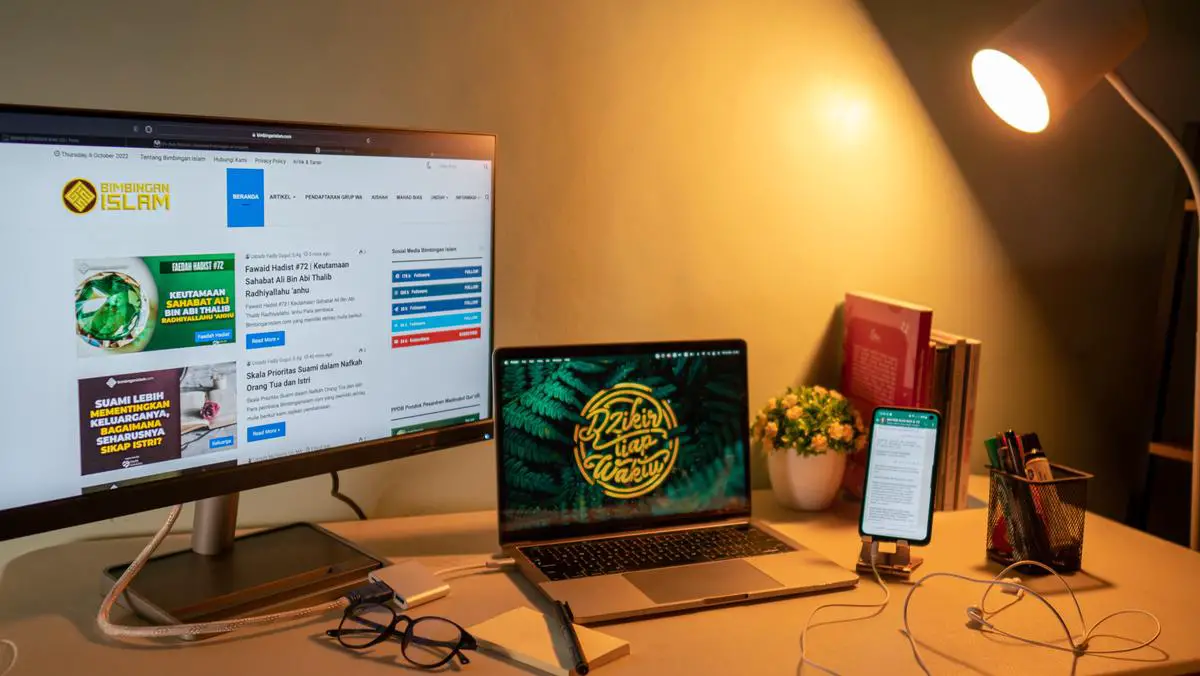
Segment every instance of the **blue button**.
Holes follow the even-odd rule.
[[[392,315],[397,316],[428,313],[475,308],[481,307],[481,297],[470,297],[455,299],[409,302],[392,304]]]
[[[210,449],[231,447],[234,445],[235,437],[231,436],[216,438],[210,439],[209,444]]]
[[[246,335],[246,349],[254,349],[285,346],[285,331],[276,331],[271,332],[255,333]]]
[[[392,321],[392,332],[398,332],[444,328],[463,325],[481,324],[481,312],[470,312],[468,313],[459,313],[448,315],[439,315]]]
[[[203,330],[194,332],[194,343],[198,345],[202,344],[221,343],[231,342],[233,339],[233,328],[227,328],[225,329]]]
[[[482,276],[481,266],[436,268],[407,270],[396,270],[392,272],[392,281],[395,283],[413,281],[425,281],[464,278],[477,278]]]
[[[265,191],[264,170],[248,168],[227,168],[227,226],[231,228],[236,227],[263,227],[265,223]]]
[[[247,438],[248,442],[252,442],[276,438],[281,438],[286,436],[286,424],[283,420],[278,422],[255,426],[247,427]]]

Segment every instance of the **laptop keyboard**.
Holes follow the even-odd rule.
[[[520,551],[552,581],[603,575],[793,551],[791,546],[750,525],[739,524],[728,526],[664,532],[572,542],[521,547]]]

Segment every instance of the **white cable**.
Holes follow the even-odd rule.
[[[500,570],[504,568],[515,564],[515,560],[511,558],[489,560],[483,563],[470,564],[451,567],[439,570],[432,573],[436,577],[440,577],[451,574],[460,572],[487,569],[490,570]]]
[[[182,505],[173,507],[163,525],[147,545],[116,582],[101,603],[96,620],[98,628],[107,636],[117,638],[144,638],[193,637],[198,635],[225,633],[249,627],[265,625],[344,609],[349,603],[348,599],[343,598],[323,604],[306,608],[232,620],[190,624],[138,627],[113,624],[109,619],[112,608],[171,530],[181,511]]]
[[[925,582],[936,577],[946,577],[987,586],[978,607],[967,608],[968,617],[977,624],[980,631],[987,631],[1031,645],[1072,653],[1077,656],[1086,655],[1109,655],[1135,651],[1149,646],[1156,642],[1161,633],[1161,623],[1157,617],[1147,611],[1135,609],[1122,610],[1109,614],[1088,628],[1076,594],[1057,572],[1041,563],[1033,561],[1019,561],[1006,568],[993,579],[980,579],[954,573],[944,572],[931,573],[918,580],[906,595],[902,611],[903,633],[907,638],[914,657],[925,674],[931,673],[921,656],[914,636],[909,626],[908,611],[913,594]],[[994,611],[986,611],[986,599],[991,590],[997,586],[1007,590],[1029,595],[1037,599],[1050,610],[1062,628],[1066,638],[1066,645],[1044,642],[1019,636],[997,628],[988,620],[1013,604],[1008,604]],[[1079,641],[1071,631],[1062,615],[1044,596],[1024,585],[1004,578],[1009,572],[1021,565],[1032,565],[1049,571],[1061,582],[1068,592],[1077,611],[1083,632]],[[1155,623],[1155,632],[1150,638],[1130,647],[1105,650],[1094,650],[1089,648],[1089,641],[1096,636],[1097,629],[1113,618],[1128,614],[1138,614],[1149,618]]]
[[[875,579],[884,592],[884,599],[878,603],[860,604],[838,603],[820,605],[810,613],[800,636],[800,672],[807,665],[833,676],[838,676],[836,672],[806,657],[806,635],[815,616],[822,610],[832,608],[876,608],[875,612],[865,616],[840,620],[838,622],[861,620],[868,619],[877,615],[884,610],[890,601],[890,590],[884,582],[876,566],[879,544],[877,540],[871,543],[870,556],[870,563]]]
[[[11,654],[11,658],[7,665],[0,672],[0,676],[5,676],[15,669],[19,656],[19,651],[16,643],[7,639],[0,639],[0,645],[7,646]]]
[[[461,572],[487,568],[488,567],[486,563],[482,563],[478,564],[473,564],[450,567],[433,572],[434,577],[441,577],[445,575]]]

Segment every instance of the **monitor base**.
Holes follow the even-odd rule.
[[[118,601],[121,605],[153,624],[178,624],[232,619],[315,605],[336,599],[350,589],[366,583],[367,573],[387,565],[387,561],[366,552],[349,542],[314,524],[298,523],[234,538],[231,545],[212,555],[202,554],[193,549],[152,557]],[[103,592],[107,592],[130,564],[126,563],[105,569]]]

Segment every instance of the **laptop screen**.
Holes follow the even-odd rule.
[[[748,414],[745,345],[740,340],[686,343],[506,349],[496,352],[497,458],[502,542],[568,537],[748,515],[750,510],[748,466]]]

